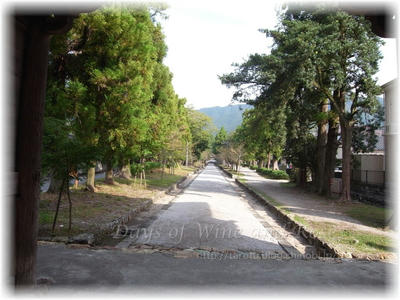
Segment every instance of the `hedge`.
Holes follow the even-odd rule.
[[[275,170],[264,168],[257,168],[257,172],[271,179],[289,179],[289,175],[284,171],[280,170]]]

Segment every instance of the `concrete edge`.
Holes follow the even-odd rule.
[[[295,221],[285,214],[278,208],[272,204],[260,194],[254,190],[246,184],[242,182],[235,178],[235,182],[241,187],[247,191],[253,196],[260,201],[266,204],[270,210],[278,219],[286,224],[286,228],[302,236],[309,244],[314,246],[317,252],[320,257],[324,257],[343,258],[343,256],[340,252],[317,237],[313,233],[309,231],[303,226]]]
[[[172,184],[172,185],[167,188],[166,192],[170,192],[179,190],[184,189],[189,186],[194,179],[199,175],[204,168],[205,167],[199,167],[201,168],[197,168],[194,172],[191,172],[187,175],[182,178],[177,182]],[[182,185],[186,180],[190,180],[186,184]]]
[[[223,173],[229,177],[234,179],[238,177],[237,176],[231,173],[225,169],[220,165],[218,165],[220,164],[216,165],[219,169],[223,171]]]

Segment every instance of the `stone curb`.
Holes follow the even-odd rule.
[[[286,228],[287,228],[291,231],[296,233],[302,236],[309,244],[314,246],[316,250],[318,255],[324,257],[343,258],[344,256],[338,251],[317,237],[306,229],[300,224],[293,220],[276,207],[270,203],[261,195],[246,184],[235,179],[236,183],[247,191],[257,199],[262,202],[266,204],[270,211],[282,221],[286,224]]]
[[[145,210],[149,208],[153,202],[153,199],[152,199],[144,201],[144,202],[139,206],[130,210],[126,215],[119,217],[110,222],[100,226],[100,229],[102,233],[114,230],[116,226],[124,224],[128,222],[135,216],[140,212]]]
[[[177,182],[168,187],[169,188],[165,191],[167,192],[171,192],[176,191],[180,189],[186,188],[203,169],[204,168],[199,168],[192,172],[182,178]],[[182,185],[186,180],[189,180],[188,184]]]
[[[225,174],[229,177],[235,179],[237,176],[231,173],[222,167],[223,166],[217,165],[218,166],[220,170],[222,170],[224,174]]]
[[[241,187],[250,193],[250,194],[263,203],[265,203],[270,211],[284,223],[289,230],[298,234],[302,236],[309,244],[314,246],[316,250],[318,255],[322,257],[343,258],[352,258],[346,256],[336,249],[320,239],[306,229],[300,224],[293,220],[285,214],[275,206],[268,202],[263,196],[246,184],[240,181],[232,174],[218,165],[221,170],[230,177],[235,179],[235,182]]]

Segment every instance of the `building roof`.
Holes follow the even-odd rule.
[[[385,89],[395,84],[397,84],[397,78],[394,79],[386,83],[381,86],[384,90]]]

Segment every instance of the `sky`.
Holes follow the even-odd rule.
[[[251,53],[268,53],[272,44],[259,29],[273,29],[278,24],[276,12],[282,2],[249,0],[245,1],[190,1],[181,1],[167,0],[169,7],[166,12],[169,17],[163,24],[168,53],[164,62],[170,69],[173,74],[173,83],[176,93],[181,97],[185,97],[188,104],[196,109],[214,106],[223,106],[231,104],[233,89],[229,89],[221,84],[217,76],[233,71],[231,63],[242,63]],[[384,56],[380,66],[380,71],[377,75],[379,85],[383,84],[397,77],[397,60],[395,39],[385,39],[385,45],[381,50]]]
[[[221,84],[218,75],[222,75],[233,71],[232,63],[243,63],[249,55],[255,53],[268,53],[272,44],[259,29],[273,29],[278,24],[277,17],[277,12],[283,1],[267,0],[199,0],[154,0],[167,3],[169,7],[166,11],[169,18],[162,22],[163,31],[166,36],[165,40],[168,47],[168,52],[164,62],[170,69],[173,74],[173,82],[174,88],[179,97],[185,97],[189,105],[196,109],[205,107],[229,105],[234,91]],[[397,77],[397,60],[395,39],[384,39],[386,44],[381,50],[384,56],[380,66],[381,71],[377,74],[378,84],[383,84]],[[1,1],[2,13],[7,13],[14,3],[27,3],[27,7],[47,6],[46,1],[53,6],[60,2],[42,0],[40,6],[37,1],[17,0]],[[69,0],[71,7],[79,6],[83,3],[99,2],[100,1],[74,0]],[[367,2],[380,3],[376,1],[361,0],[357,1],[363,5]],[[126,2],[139,2],[138,1],[124,1]],[[152,2],[152,0],[142,0],[145,1]],[[5,24],[1,21],[0,26]],[[112,0],[110,2],[121,2]],[[3,33],[4,27],[0,31]]]

